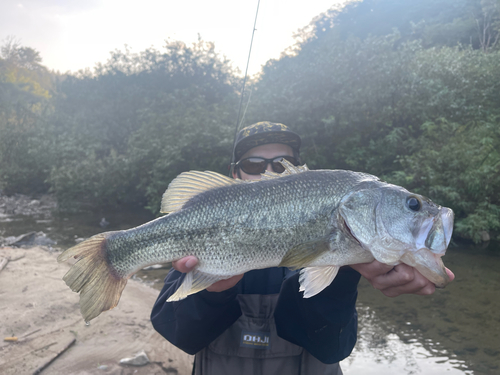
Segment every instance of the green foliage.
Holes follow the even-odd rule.
[[[382,36],[390,34],[396,29],[400,32],[403,41],[416,40],[421,40],[426,47],[441,46],[471,45],[474,49],[486,49],[491,47],[500,29],[497,22],[499,14],[498,0],[365,0],[350,2],[344,6],[334,7],[320,17],[304,31],[307,35],[301,37],[308,40],[312,36],[316,38],[323,38],[329,34],[335,34],[344,40],[353,37],[364,39],[370,36]]]
[[[492,231],[500,229],[500,195],[498,189],[500,184],[500,115],[467,126],[442,119],[434,122],[427,122],[422,125],[423,134],[417,141],[416,153],[403,157],[402,163],[406,171],[394,177],[393,181],[398,182],[405,178],[409,185],[424,194],[430,196],[436,201],[453,209],[456,216],[456,232],[464,237],[479,241],[481,231]]]
[[[456,234],[479,241],[483,230],[492,233],[500,230],[500,132],[500,0],[362,0],[332,9],[316,19],[298,35],[297,45],[278,60],[269,61],[247,91],[252,93],[245,124],[266,120],[285,123],[303,136],[302,156],[311,168],[338,168],[366,171],[425,195],[456,212]],[[171,180],[181,172],[192,169],[226,172],[230,157],[241,80],[231,69],[229,62],[217,55],[212,44],[199,41],[191,46],[169,40],[162,50],[149,49],[142,52],[114,51],[106,63],[74,75],[57,77],[42,66],[39,53],[10,40],[2,48],[0,63],[0,187],[7,193],[35,193],[50,189],[57,197],[61,209],[71,211],[99,206],[142,205],[157,213],[162,195]]]
[[[362,41],[358,39],[339,40],[325,40],[323,46],[317,41],[312,45],[307,45],[294,57],[285,58],[267,65],[262,80],[256,84],[254,99],[255,106],[250,114],[252,120],[260,118],[280,119],[301,133],[306,135],[304,153],[311,166],[349,168],[383,174],[393,170],[396,156],[411,151],[412,142],[421,134],[420,125],[426,121],[442,117],[452,120],[469,121],[484,119],[490,109],[498,104],[498,54],[485,54],[471,49],[449,48],[424,49],[419,42],[407,42],[400,44],[398,33],[385,37],[369,37]],[[311,55],[319,57],[311,64]]]
[[[53,87],[53,78],[46,69],[40,65],[41,59],[36,51],[27,47],[22,47],[10,39],[1,49],[0,66],[0,189],[4,189],[6,193],[29,193],[46,191],[48,187],[45,182],[49,167],[44,161],[44,157],[39,155],[38,141],[40,134],[40,123],[44,114],[51,110],[49,101]]]
[[[234,108],[235,101],[231,97],[228,104],[224,101],[211,105],[207,105],[203,97],[198,96],[196,90],[183,90],[157,99],[143,114],[141,129],[134,134],[130,141],[130,163],[134,169],[134,176],[139,177],[136,181],[138,190],[147,197],[149,209],[154,212],[159,212],[161,197],[170,181],[183,171],[194,169],[203,170],[212,170],[225,173],[224,166],[228,165],[230,161],[229,157],[232,143],[232,121],[235,115]]]
[[[253,121],[266,119],[284,122],[304,136],[302,155],[311,168],[342,168],[368,172],[423,193],[457,211],[457,232],[477,240],[479,227],[486,231],[498,229],[494,218],[499,192],[491,190],[486,201],[481,194],[472,195],[470,191],[457,191],[452,179],[447,178],[439,183],[430,176],[442,174],[447,177],[446,170],[439,170],[436,159],[450,154],[453,147],[461,151],[460,138],[450,138],[446,132],[430,134],[424,124],[454,123],[471,130],[477,137],[466,136],[472,150],[481,149],[481,142],[486,140],[478,132],[482,127],[475,124],[494,124],[500,112],[500,53],[490,48],[486,50],[469,46],[427,46],[431,38],[416,40],[397,32],[379,36],[362,35],[360,29],[354,29],[359,33],[342,33],[344,17],[343,9],[327,23],[328,16],[315,22],[310,28],[314,33],[303,39],[293,52],[277,61],[269,61],[254,88],[253,104],[247,116]],[[484,168],[468,167],[472,173],[464,173],[464,164],[453,171],[471,186],[495,171],[494,163],[485,162]],[[373,4],[391,3],[363,1],[347,7],[347,12]],[[413,155],[420,155],[422,170],[408,163]],[[490,137],[498,143],[498,133],[492,133]],[[443,144],[449,145],[440,154],[436,154]],[[427,178],[432,184],[424,184]]]
[[[52,168],[49,179],[52,191],[56,193],[58,200],[61,209],[68,212],[76,212],[83,209],[90,209],[99,206],[107,207],[116,205],[119,202],[130,202],[130,196],[134,197],[132,192],[128,191],[130,188],[128,184],[124,184],[127,178],[131,178],[130,167],[123,157],[119,157],[115,151],[111,150],[107,158],[99,158],[96,154],[91,152],[83,158],[79,159],[66,160],[57,166]]]
[[[485,52],[498,46],[498,42],[500,38],[500,0],[480,0],[481,10],[474,15],[476,23],[481,49]]]
[[[120,205],[124,203],[146,204],[154,212],[158,212],[160,199],[170,180],[183,171],[190,168],[219,169],[224,156],[228,160],[231,143],[227,125],[232,122],[237,98],[234,87],[237,81],[227,62],[217,55],[212,44],[200,41],[191,47],[179,42],[169,42],[163,52],[152,49],[136,54],[126,51],[115,51],[107,63],[99,65],[93,73],[87,71],[67,78],[61,83],[54,101],[56,110],[51,118],[53,136],[57,139],[58,157],[47,180],[63,209],[78,209],[78,204],[86,202],[101,205]]]

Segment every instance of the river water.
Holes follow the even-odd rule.
[[[345,375],[412,375],[416,374],[429,375],[447,374],[454,375],[472,374],[479,375],[500,374],[500,243],[490,242],[487,246],[451,245],[444,259],[445,265],[455,273],[456,279],[443,290],[438,290],[431,296],[406,295],[395,298],[386,297],[363,279],[360,283],[358,300],[359,328],[358,342],[351,356],[341,363]],[[15,236],[32,231],[42,231],[58,243],[57,247],[64,249],[74,244],[77,238],[87,237],[105,230],[126,229],[143,223],[154,218],[146,211],[136,210],[132,212],[98,212],[68,216],[37,217],[33,216],[0,216],[0,237]],[[160,290],[167,269],[140,271],[136,277]],[[110,223],[104,230],[99,224],[103,217]]]

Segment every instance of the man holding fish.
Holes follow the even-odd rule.
[[[194,294],[180,291],[185,280],[184,274],[191,275],[197,268],[200,260],[195,256],[187,256],[175,261],[152,312],[151,318],[155,329],[174,345],[195,356],[194,374],[343,374],[338,363],[350,354],[356,341],[357,329],[357,317],[355,306],[359,276],[364,276],[375,288],[390,297],[406,294],[428,295],[434,293],[436,284],[443,286],[454,278],[453,273],[440,264],[430,271],[424,272],[433,282],[409,265],[399,262],[399,258],[406,257],[406,263],[420,267],[420,255],[428,262],[435,261],[433,254],[406,255],[385,255],[379,246],[380,257],[360,249],[366,238],[361,234],[354,240],[339,236],[334,239],[351,252],[355,246],[359,253],[342,263],[351,266],[329,267],[310,267],[299,273],[288,268],[297,269],[314,263],[313,259],[326,250],[304,256],[299,251],[306,250],[313,253],[325,243],[314,239],[282,261],[280,267],[257,269],[214,282],[204,290]],[[241,130],[236,138],[232,167],[232,178],[244,180],[258,180],[264,172],[272,178],[277,173],[293,173],[293,166],[297,167],[296,173],[300,173],[300,137],[281,124],[261,122]],[[414,241],[423,243],[439,256],[443,254],[451,235],[450,210],[437,213],[440,220],[444,221],[439,229],[428,220]],[[417,197],[409,196],[406,211],[416,211],[426,204]],[[344,222],[347,231],[354,231],[355,222]],[[331,232],[328,241],[333,241]],[[381,263],[373,257],[391,265]]]

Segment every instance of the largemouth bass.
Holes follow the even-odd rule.
[[[316,295],[332,282],[341,266],[377,260],[392,266],[402,262],[417,268],[422,274],[439,287],[444,287],[449,281],[441,258],[445,253],[453,230],[453,212],[403,188],[380,181],[377,177],[367,174],[341,170],[308,170],[306,166],[296,167],[284,160],[285,172],[281,174],[266,172],[260,181],[245,181],[233,179],[213,172],[184,172],[172,181],[162,199],[162,211],[169,214],[129,230],[99,234],[67,250],[58,257],[59,262],[71,259],[76,261],[64,277],[65,282],[74,292],[80,292],[80,306],[83,317],[87,321],[116,306],[129,277],[140,269],[152,264],[171,262],[192,254],[200,260],[196,269],[186,275],[182,285],[168,300],[179,300],[205,289],[217,281],[252,270],[280,266],[296,269],[302,268],[299,280],[305,298]]]

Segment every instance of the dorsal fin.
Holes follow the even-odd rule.
[[[242,183],[241,180],[234,179],[215,172],[207,171],[203,172],[199,171],[190,171],[188,172],[183,172],[172,181],[163,195],[162,199],[160,212],[165,213],[169,213],[177,211],[181,209],[185,203],[193,197],[201,193],[209,190],[215,188],[229,185]]]
[[[278,173],[266,170],[262,175],[261,173],[261,179],[264,180],[274,179],[275,178],[282,177],[294,174],[303,173],[301,172],[309,171],[309,169],[305,163],[303,166],[295,166],[287,160],[283,158],[280,162],[283,166],[285,169],[285,171],[281,173]]]

